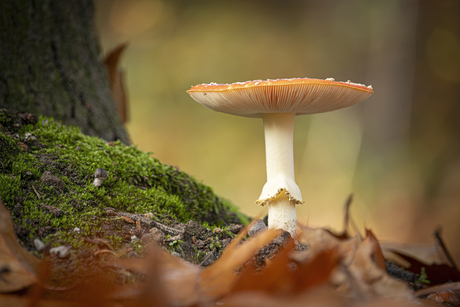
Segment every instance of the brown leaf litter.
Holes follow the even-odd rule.
[[[349,229],[340,234],[335,234],[328,230],[299,225],[297,242],[288,236],[273,257],[260,258],[258,252],[275,240],[285,235],[282,231],[270,229],[261,231],[253,237],[247,238],[247,228],[243,229],[231,242],[214,263],[204,268],[186,261],[167,252],[156,244],[151,244],[147,257],[134,259],[121,259],[108,252],[98,252],[107,256],[87,263],[88,268],[83,275],[71,275],[74,285],[58,291],[43,287],[51,283],[56,286],[66,279],[65,273],[55,277],[52,266],[39,273],[37,268],[43,266],[46,260],[40,260],[29,254],[17,243],[8,211],[0,204],[0,256],[0,292],[0,305],[17,307],[33,305],[38,306],[204,306],[360,306],[438,306],[439,302],[447,306],[459,306],[459,284],[446,281],[442,284],[416,291],[410,289],[407,282],[394,278],[387,273],[384,253],[379,242],[371,230],[366,230],[364,237],[358,234],[351,237]],[[23,280],[15,276],[26,276]]]

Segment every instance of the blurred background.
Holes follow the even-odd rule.
[[[210,0],[96,0],[97,25],[104,54],[124,41],[130,43],[122,59],[129,99],[129,120],[127,126],[134,144],[163,162],[176,166],[214,188],[216,193],[229,199],[249,215],[254,216],[265,210],[253,204],[260,194],[266,178],[263,128],[261,119],[251,119],[210,111],[192,100],[185,92],[193,85],[212,82],[227,83],[257,79],[302,77],[333,78],[339,81],[349,80],[374,86],[375,93],[367,101],[350,108],[330,113],[297,117],[295,129],[295,169],[297,182],[302,192],[305,204],[297,207],[299,220],[310,225],[342,229],[344,202],[350,193],[355,194],[351,212],[358,226],[372,228],[379,239],[394,242],[428,243],[433,241],[431,235],[436,227],[442,226],[444,236],[456,259],[460,258],[460,112],[460,2],[455,0],[420,1],[412,0],[251,0],[216,1]]]

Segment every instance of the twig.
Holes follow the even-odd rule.
[[[344,232],[349,234],[347,228],[348,230],[348,222],[362,241],[363,239],[363,237],[360,232],[356,225],[351,217],[350,212],[350,208],[353,201],[353,194],[350,194],[347,199],[345,203],[345,207],[344,222]]]
[[[349,216],[349,211],[353,198],[353,194],[350,194],[346,200],[344,208],[344,219],[343,230],[346,232],[348,228]]]
[[[182,235],[184,232],[184,230],[180,230],[170,227],[167,226],[154,220],[152,220],[152,221],[156,227],[166,232],[173,234]]]
[[[41,196],[40,195],[34,186],[32,184],[32,187],[38,198],[41,199]]]
[[[460,282],[454,282],[452,283],[447,283],[431,287],[424,289],[419,290],[414,293],[415,297],[419,298],[423,296],[438,292],[445,291],[445,290],[458,291],[460,290]]]
[[[117,212],[115,213],[119,216],[124,216],[129,218],[135,221],[140,221],[150,226],[152,226],[171,234],[180,235],[184,234],[184,230],[175,229],[175,228],[167,226],[159,222],[154,220],[150,220],[144,217],[139,214],[133,214],[122,212]]]
[[[199,265],[199,266],[203,266],[213,255],[214,257],[214,251],[215,250],[211,251],[207,254],[203,260]]]
[[[444,253],[448,261],[452,267],[453,268],[457,270],[457,267],[455,262],[453,258],[449,252],[446,246],[443,241],[442,237],[441,236],[441,228],[437,228],[434,233],[433,235],[437,241]]]

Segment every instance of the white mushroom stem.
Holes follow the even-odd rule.
[[[95,178],[93,182],[93,185],[96,187],[100,187],[105,179],[106,178]]]
[[[297,238],[297,227],[296,204],[292,202],[288,199],[284,193],[281,193],[275,198],[270,201],[268,205],[268,228],[281,229],[289,232],[293,238]]]
[[[293,134],[295,117],[295,113],[268,113],[263,115],[266,155],[267,181],[269,182],[277,179],[277,177],[282,176],[294,180],[293,140]]]
[[[267,182],[264,186],[262,193],[258,201],[261,205],[268,204],[268,228],[283,229],[291,233],[292,237],[296,237],[296,227],[297,221],[295,205],[303,202],[299,188],[295,182],[294,173],[293,144],[293,134],[295,117],[296,113],[268,113],[263,115],[266,155]]]

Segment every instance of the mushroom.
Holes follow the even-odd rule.
[[[300,190],[295,181],[294,174],[293,145],[293,138],[294,122],[296,115],[321,113],[346,108],[367,99],[373,92],[372,87],[350,82],[337,82],[333,79],[293,78],[294,79],[259,80],[226,84],[218,84],[214,83],[197,85],[186,91],[194,100],[206,107],[216,111],[248,117],[258,117],[263,119],[265,139],[267,179],[260,196],[256,203],[263,206],[268,204],[268,228],[282,229],[289,232],[295,239],[297,222],[296,211],[296,204],[303,204]]]
[[[94,186],[97,187],[101,186],[104,180],[107,179],[108,175],[107,171],[101,168],[97,168],[94,174],[95,179],[93,183]]]

